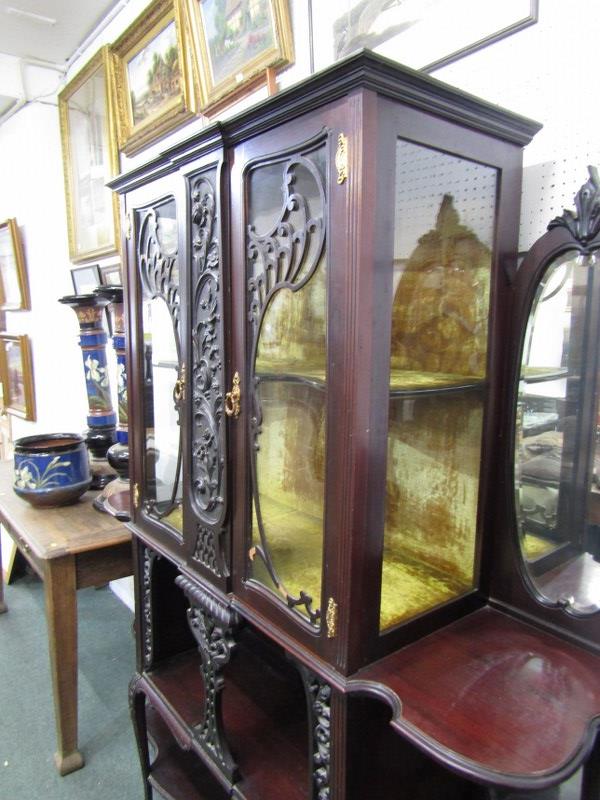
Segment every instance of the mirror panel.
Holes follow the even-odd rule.
[[[517,523],[522,556],[529,577],[539,595],[548,602],[560,605],[575,614],[587,614],[600,610],[600,502],[598,438],[599,425],[598,412],[599,264],[596,256],[569,251],[554,259],[545,270],[534,297],[527,325],[520,362],[515,450],[515,490]]]

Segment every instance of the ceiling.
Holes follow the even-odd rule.
[[[118,4],[122,4],[122,0],[0,0],[0,53],[25,58],[32,58],[63,65],[112,8]]]

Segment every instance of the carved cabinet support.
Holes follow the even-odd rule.
[[[330,686],[305,666],[299,665],[299,669],[304,685],[307,700],[309,736],[309,767],[312,778],[311,783],[311,800],[330,800],[331,720],[331,698],[332,690]]]
[[[235,644],[233,633],[239,622],[239,616],[226,605],[196,583],[183,576],[178,576],[175,581],[189,600],[188,623],[196,641],[201,658],[201,670],[204,686],[204,711],[202,723],[195,729],[194,738],[199,746],[229,781],[234,782],[238,777],[238,768],[229,750],[224,731],[222,716],[221,694],[224,686],[223,668],[229,661]]]

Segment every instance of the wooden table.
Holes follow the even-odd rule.
[[[46,612],[57,735],[56,767],[62,776],[83,767],[84,760],[77,747],[77,609],[76,590],[105,583],[132,574],[131,537],[126,528],[109,515],[98,512],[91,505],[97,492],[88,492],[77,504],[50,509],[36,509],[15,494],[12,487],[13,475],[13,462],[3,461],[0,465],[0,522],[35,571],[44,582]],[[0,613],[7,610],[4,600],[2,571],[0,558]]]

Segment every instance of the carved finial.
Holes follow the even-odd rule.
[[[588,166],[590,178],[580,189],[574,199],[576,210],[575,214],[569,210],[564,210],[563,215],[553,219],[549,224],[548,229],[560,226],[566,227],[573,236],[584,245],[596,237],[600,229],[600,176],[596,167]]]

